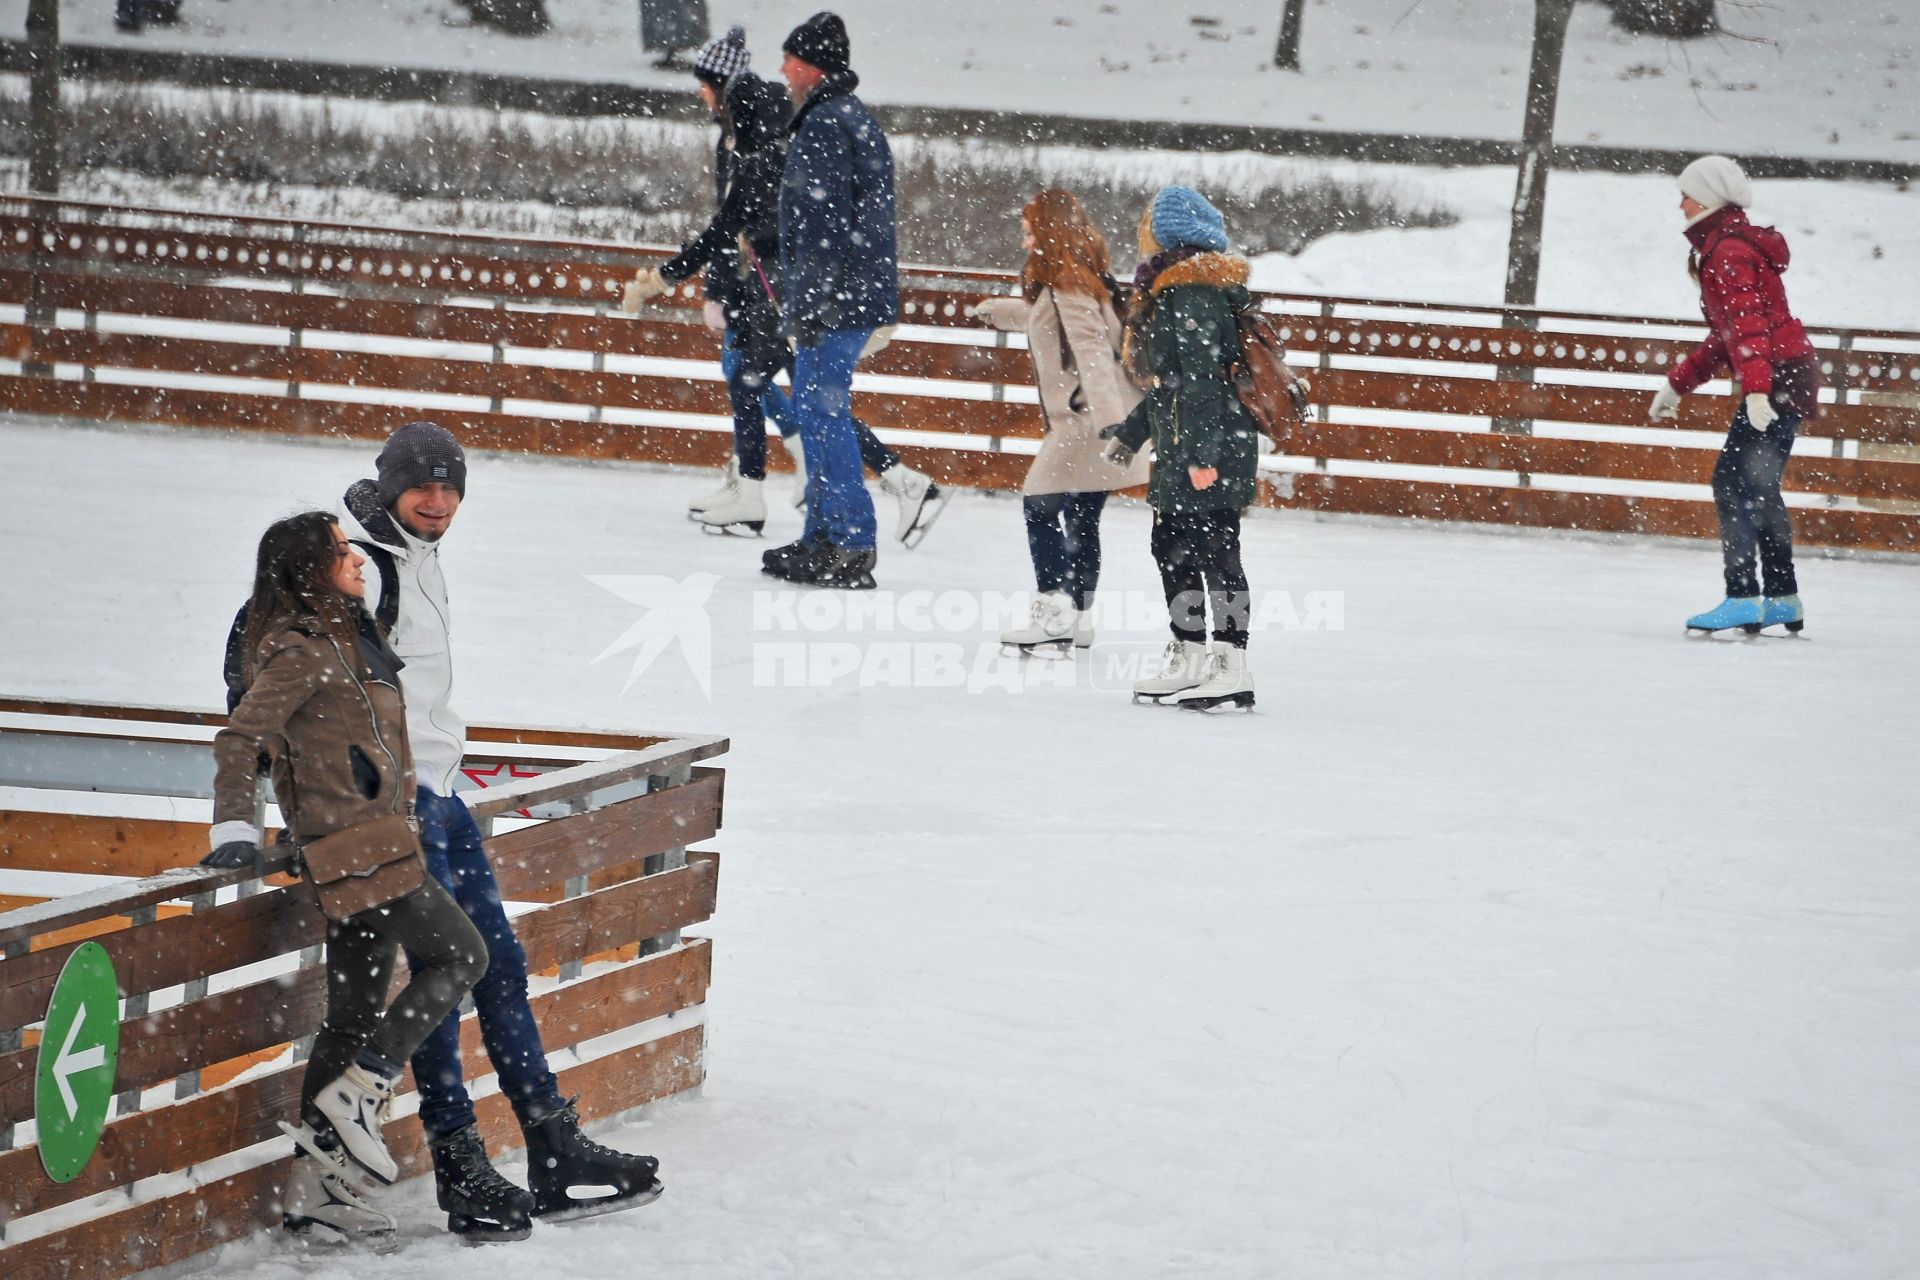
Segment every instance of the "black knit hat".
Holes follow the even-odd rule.
[[[848,34],[843,20],[833,12],[823,11],[812,16],[793,30],[781,47],[784,52],[829,74],[843,73],[850,68],[850,50]]]
[[[750,63],[750,56],[746,44],[746,33],[743,27],[735,24],[724,36],[714,39],[701,48],[694,61],[693,68],[696,78],[722,89],[733,76],[747,69]]]
[[[427,421],[416,421],[405,425],[393,432],[378,456],[376,464],[379,495],[382,505],[390,507],[403,492],[416,486],[434,483],[450,484],[464,497],[466,477],[466,463],[463,450],[452,433],[442,426]]]

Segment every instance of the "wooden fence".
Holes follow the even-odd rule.
[[[290,1157],[275,1122],[293,1116],[306,1043],[323,1016],[322,921],[308,894],[280,875],[203,870],[191,864],[205,844],[205,824],[54,813],[6,814],[0,830],[10,870],[24,865],[69,873],[131,867],[154,873],[0,913],[0,1270],[12,1280],[105,1280],[181,1260],[278,1221],[277,1199]],[[722,821],[723,772],[700,763],[725,753],[725,739],[691,736],[625,739],[604,735],[478,730],[497,739],[467,761],[484,778],[504,764],[526,775],[469,793],[506,899],[544,903],[514,920],[532,969],[556,975],[536,985],[533,1006],[550,1051],[571,1050],[559,1080],[592,1120],[697,1086],[703,1077],[703,1003],[710,974],[710,945],[679,934],[714,911],[718,855],[688,848],[713,836]],[[145,709],[0,702],[0,784],[205,799],[213,776],[208,736],[220,717]],[[108,950],[123,999],[113,1113],[92,1159],[72,1182],[53,1181],[23,1126],[33,1114],[39,1027],[63,962],[88,937]],[[505,1099],[495,1090],[478,1100],[481,1128],[491,1149],[515,1149],[522,1141]],[[387,1139],[406,1177],[431,1166],[417,1124],[394,1123]],[[477,1082],[492,1072],[471,1014],[462,1023],[464,1069]],[[155,849],[178,849],[172,870],[154,868]]]
[[[611,310],[635,267],[660,261],[660,250],[109,207],[19,198],[0,200],[0,359],[0,405],[28,414],[377,439],[408,415],[432,413],[477,447],[585,457],[718,465],[731,447],[715,339],[700,326],[691,284],[632,319]],[[1643,418],[1657,381],[1702,335],[1700,322],[1269,293],[1261,305],[1285,316],[1291,352],[1315,384],[1316,415],[1281,454],[1264,459],[1260,501],[1268,506],[1604,531],[1712,537],[1715,527],[1706,482],[1732,407],[1724,382],[1685,401],[1678,422],[1651,428]],[[1006,273],[914,268],[906,272],[900,340],[863,364],[854,408],[915,465],[952,484],[1016,489],[1043,430],[1022,340],[985,331],[963,315],[970,302],[1013,287]],[[1824,415],[1809,426],[1785,480],[1801,543],[1903,552],[1919,549],[1920,333],[1814,328],[1829,382]]]

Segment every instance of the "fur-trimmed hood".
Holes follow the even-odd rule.
[[[1250,277],[1250,263],[1246,258],[1227,253],[1203,252],[1174,262],[1152,279],[1147,286],[1149,292],[1156,295],[1169,288],[1197,284],[1221,288],[1245,287]]]

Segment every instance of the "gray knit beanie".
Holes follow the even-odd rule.
[[[417,421],[405,425],[393,432],[378,456],[376,464],[379,495],[382,505],[390,507],[405,490],[424,484],[449,483],[464,498],[466,478],[466,461],[460,444],[449,430],[433,422]]]

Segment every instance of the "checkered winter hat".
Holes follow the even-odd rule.
[[[701,48],[694,61],[694,75],[717,88],[722,88],[735,75],[749,68],[750,56],[746,43],[746,34],[743,26],[735,25],[723,36],[710,41]]]
[[[1151,231],[1154,238],[1164,250],[1187,246],[1223,253],[1229,246],[1223,216],[1205,197],[1189,187],[1175,185],[1162,188],[1154,197],[1150,207]]]

